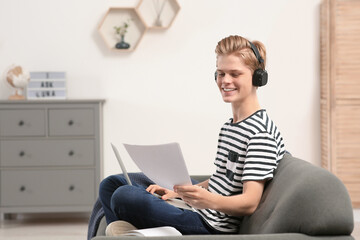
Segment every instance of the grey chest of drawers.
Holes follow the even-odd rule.
[[[47,212],[90,212],[97,197],[99,184],[102,177],[102,110],[103,100],[57,100],[48,101],[43,100],[39,101],[0,101],[0,214],[14,213]]]

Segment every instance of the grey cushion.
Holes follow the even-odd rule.
[[[293,233],[287,234],[272,234],[250,235],[186,235],[182,236],[150,237],[136,237],[130,236],[108,237],[102,236],[93,238],[92,240],[135,240],[133,239],[140,240],[198,240],[355,240],[350,236],[334,236],[322,237],[308,236],[303,234]]]
[[[273,180],[269,182],[265,190],[259,206],[253,215],[244,218],[240,231],[241,234],[291,233],[301,233],[309,235],[350,235],[354,228],[353,213],[351,202],[347,190],[340,180],[327,170],[314,166],[309,163],[286,154],[279,164]]]

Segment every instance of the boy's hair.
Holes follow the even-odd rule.
[[[264,61],[263,64],[259,62],[254,53],[248,39],[236,35],[232,35],[223,39],[218,42],[215,51],[218,57],[220,55],[225,55],[234,54],[242,58],[245,65],[246,65],[254,72],[257,68],[265,69],[266,61],[266,50],[264,44],[258,41],[254,41],[252,42],[258,50],[260,54]]]

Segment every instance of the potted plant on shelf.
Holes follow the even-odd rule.
[[[131,19],[126,20],[128,21],[123,22],[123,24],[119,26],[114,26],[115,32],[115,34],[119,37],[119,41],[120,42],[116,43],[115,48],[120,49],[126,49],[130,48],[130,44],[125,42],[124,37],[125,39],[125,35],[127,32],[127,30],[130,25],[130,23]]]

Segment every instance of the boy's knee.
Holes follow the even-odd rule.
[[[113,183],[112,176],[110,176],[106,178],[101,181],[99,187],[99,196],[100,196],[104,195],[102,194],[108,191],[113,187]]]
[[[141,189],[141,188],[128,185],[127,185],[120,187],[116,190],[112,196],[111,201],[111,207],[114,212],[119,212],[120,208],[126,209],[128,210],[135,209],[135,210],[140,207],[139,204],[142,205],[144,204],[142,195],[145,193],[145,189]]]
[[[102,180],[99,186],[99,191],[100,195],[104,192],[113,192],[119,187],[127,184],[125,179],[122,177],[118,175],[112,175]]]
[[[127,185],[119,187],[115,190],[112,196],[112,202],[122,204],[120,203],[125,203],[133,201],[135,199],[132,199],[134,194],[134,191],[136,191],[136,188],[132,186],[128,185]]]

